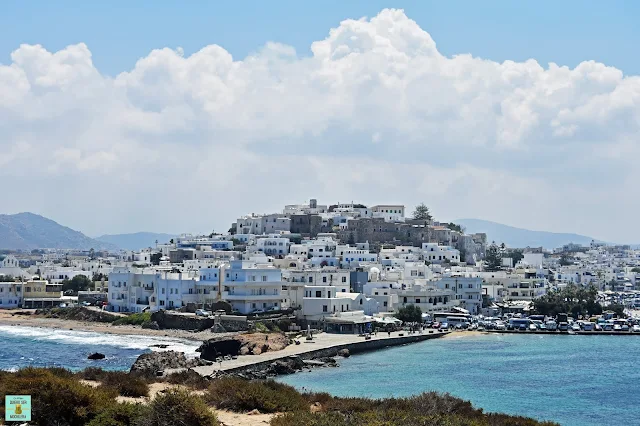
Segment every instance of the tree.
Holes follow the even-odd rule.
[[[562,266],[566,266],[571,265],[574,263],[571,259],[567,254],[562,254],[561,258],[560,256],[559,264]]]
[[[413,219],[417,220],[421,220],[432,221],[433,219],[428,207],[423,203],[419,203],[421,204],[417,205],[413,213]]]
[[[640,273],[640,267],[635,267],[631,269],[631,272],[638,273]]]
[[[507,250],[507,251],[503,256],[503,257],[507,257],[512,259],[512,262],[514,266],[524,257],[522,250],[518,249],[510,249],[512,250]]]
[[[153,265],[159,265],[162,255],[162,253],[158,252],[156,253],[152,253],[150,256],[150,260]]]
[[[104,278],[105,281],[109,280],[108,279],[108,277],[102,273],[94,273],[92,277],[92,281],[95,282],[99,282]]]
[[[91,248],[89,251],[89,256],[91,260],[95,259],[95,257],[96,257],[94,248]]]
[[[569,313],[575,318],[581,315],[597,315],[602,313],[602,307],[597,301],[597,290],[594,286],[584,287],[571,284],[562,289],[550,291],[542,297],[534,299],[533,304],[535,312],[542,315],[556,316],[559,313]]]
[[[616,317],[621,318],[625,318],[626,316],[624,312],[624,305],[616,303],[606,305],[606,309],[615,313]]]
[[[463,226],[451,222],[446,225],[447,227],[448,228],[454,231],[456,231],[464,235],[465,229]]]
[[[407,305],[407,306],[399,308],[397,314],[396,312],[395,317],[399,319],[405,323],[410,322],[422,322],[422,313],[421,308],[412,304]]]
[[[498,246],[493,242],[487,249],[484,264],[484,270],[486,271],[493,272],[498,271],[502,269],[502,260]]]
[[[90,279],[83,275],[76,275],[70,280],[66,279],[62,281],[63,287],[63,291],[68,292],[66,291],[70,291],[74,294],[77,294],[78,291],[86,291],[91,285]]]

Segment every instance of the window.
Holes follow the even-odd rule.
[[[323,305],[323,312],[328,312],[328,308],[327,305]]]
[[[325,276],[322,277],[322,282],[325,283],[327,282],[327,277]]]
[[[361,298],[359,302],[360,305],[363,305],[363,299]],[[386,307],[386,303],[385,301],[385,305]]]
[[[345,275],[344,277],[343,275],[342,279],[342,283],[346,283],[347,280]]]
[[[419,298],[416,298],[415,301],[416,304],[420,304],[421,303]]]
[[[162,288],[161,290],[161,294],[165,294],[165,288]]]
[[[378,295],[378,294],[377,290],[374,294],[374,295]]]
[[[308,282],[311,283],[313,282],[313,277],[309,276],[311,277],[308,277]]]
[[[388,306],[388,302],[386,301],[384,301],[383,304],[384,307],[387,307]]]
[[[316,291],[316,297],[319,298],[321,297],[321,291]]]
[[[164,300],[160,300],[160,303],[158,303],[162,306],[164,306]]]
[[[262,281],[265,282],[267,281],[267,276],[265,275],[262,276]]]
[[[407,297],[404,297],[403,299],[403,303],[407,303]]]

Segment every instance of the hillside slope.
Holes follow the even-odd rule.
[[[155,247],[155,242],[163,243],[167,243],[170,239],[175,238],[175,235],[161,233],[143,232],[137,232],[139,233],[103,235],[95,238],[97,240],[105,243],[112,244],[126,250],[137,250],[149,247]]]
[[[36,214],[26,212],[10,215],[0,214],[0,249],[21,249],[26,250],[40,248],[73,249],[88,250],[92,248],[97,249],[116,249],[113,245],[97,241],[88,237],[82,233],[61,225],[52,220]]]
[[[487,234],[488,241],[504,242],[508,247],[544,247],[550,249],[557,248],[569,243],[585,245],[589,245],[593,239],[592,237],[570,233],[556,233],[544,231],[536,231],[519,228],[479,219],[460,219],[454,222],[466,227],[466,233],[474,233],[483,232]]]

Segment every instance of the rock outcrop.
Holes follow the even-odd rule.
[[[339,350],[338,349],[337,356],[345,357],[343,358],[348,358],[350,355],[349,349],[344,348]]]
[[[131,367],[130,372],[155,375],[158,371],[162,371],[166,369],[179,368],[189,368],[202,365],[210,365],[210,362],[196,358],[192,359],[188,359],[183,352],[169,351],[164,351],[160,352],[154,352],[142,354],[140,355]]]
[[[158,325],[159,329],[170,329],[191,330],[202,331],[211,328],[214,324],[214,318],[205,318],[193,316],[180,315],[170,314],[163,310],[152,313],[150,322],[154,322]]]
[[[215,361],[218,357],[232,356],[236,356],[240,354],[242,344],[238,339],[232,338],[223,338],[219,339],[215,338],[204,342],[197,350],[200,354],[200,358],[211,361]]]
[[[105,358],[105,355],[101,353],[95,352],[97,353],[90,354],[87,358],[87,359],[94,360],[100,360]]]

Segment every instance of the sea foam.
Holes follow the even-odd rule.
[[[154,336],[134,335],[124,335],[82,331],[56,329],[41,327],[13,326],[0,326],[0,336],[2,334],[30,339],[36,341],[44,341],[57,342],[61,344],[76,345],[106,345],[129,349],[149,349],[153,351],[159,351],[172,350],[182,352],[191,357],[195,357],[197,354],[196,350],[199,345],[197,342],[181,339]],[[152,345],[167,345],[167,348],[162,348],[152,347]]]

